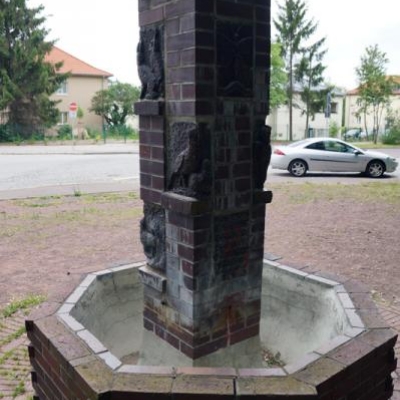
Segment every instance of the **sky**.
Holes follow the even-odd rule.
[[[47,17],[45,27],[50,30],[48,39],[57,39],[56,45],[65,51],[98,68],[113,74],[118,81],[139,85],[136,63],[136,47],[138,40],[138,0],[114,0],[110,1],[88,0],[27,0],[28,7],[35,7],[42,3],[45,9],[43,15]],[[308,7],[307,17],[318,23],[318,29],[315,35],[315,40],[325,36],[328,51],[323,61],[327,67],[326,78],[332,84],[349,89],[355,88],[357,83],[355,71],[367,46],[377,45],[381,51],[385,52],[388,59],[387,73],[400,75],[399,29],[400,25],[400,2],[396,0],[380,0],[376,4],[363,0],[305,0]],[[272,0],[272,18],[276,17],[278,0]]]

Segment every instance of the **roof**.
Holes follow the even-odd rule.
[[[400,85],[400,75],[389,75],[385,77],[388,78],[386,79],[392,78],[396,85]],[[353,89],[348,91],[347,94],[348,95],[358,95],[359,91],[359,88],[355,88]],[[399,94],[399,91],[396,87],[393,92],[395,94]]]
[[[83,61],[75,57],[55,46],[53,46],[52,50],[48,53],[46,57],[46,61],[54,64],[58,62],[64,62],[63,66],[59,70],[60,73],[71,73],[72,75],[85,76],[110,77],[112,76],[112,74],[103,70],[98,69]]]
[[[346,93],[347,92],[343,89],[339,87],[333,87],[330,91],[333,97],[344,97]],[[316,92],[325,90],[329,88],[329,84],[323,83],[322,84],[312,87],[311,90],[316,91]],[[298,82],[294,82],[294,92],[299,93],[303,92],[303,86],[302,84]]]

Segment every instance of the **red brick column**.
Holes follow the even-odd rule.
[[[141,197],[145,203],[145,216],[142,222],[142,239],[149,264],[142,272],[145,289],[144,326],[193,359],[200,357],[258,334],[261,302],[261,280],[264,236],[265,204],[271,200],[271,194],[263,190],[270,153],[269,130],[264,124],[268,109],[270,0],[139,0],[141,41],[138,48],[139,73],[143,84],[142,98],[135,108],[140,117],[141,181]]]

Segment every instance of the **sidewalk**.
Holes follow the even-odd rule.
[[[37,155],[50,154],[72,154],[76,155],[93,154],[133,154],[139,152],[139,143],[112,143],[84,144],[80,144],[50,145],[52,144],[46,145],[0,145],[0,155],[32,155],[39,154]]]

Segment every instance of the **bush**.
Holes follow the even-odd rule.
[[[393,126],[390,129],[387,133],[382,136],[381,140],[383,144],[390,145],[399,145],[400,143],[400,123],[399,125]]]
[[[90,138],[93,139],[98,140],[96,139],[101,138],[102,135],[100,131],[96,129],[90,127],[86,127],[86,129]]]
[[[17,138],[14,132],[8,124],[3,124],[5,125],[0,125],[0,142],[16,142],[17,140],[16,141]]]
[[[71,139],[72,137],[72,126],[67,124],[63,125],[62,124],[58,130],[58,137],[61,139]]]
[[[340,129],[336,122],[334,121],[332,121],[329,126],[329,137],[334,138],[336,138],[337,137],[340,130]]]
[[[32,143],[36,141],[44,140],[44,128],[39,126],[26,127],[21,127],[20,125],[16,124],[7,123],[7,124],[0,125],[0,142],[10,142],[19,144],[25,141]]]
[[[110,127],[108,128],[106,133],[107,137],[116,138],[133,139],[137,139],[138,137],[136,130],[128,126],[124,125],[119,125],[121,126],[116,126]]]
[[[382,135],[381,140],[383,144],[391,145],[395,145],[400,144],[400,116],[399,112],[396,112],[390,109],[388,112],[386,128],[386,131],[384,135]]]

